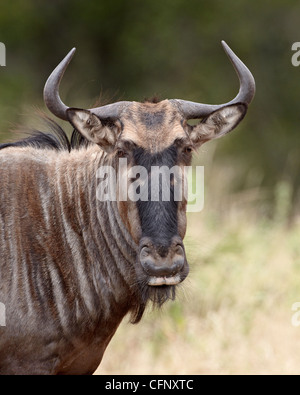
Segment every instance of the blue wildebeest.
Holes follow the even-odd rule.
[[[124,200],[117,198],[100,201],[97,197],[97,170],[107,164],[119,172],[119,158],[126,158],[128,168],[135,165],[143,166],[150,173],[151,166],[183,166],[190,165],[193,151],[209,140],[223,136],[237,126],[244,116],[255,92],[255,84],[251,72],[223,41],[224,49],[232,62],[240,81],[240,91],[232,101],[219,105],[208,105],[177,99],[139,103],[124,101],[87,110],[67,107],[61,100],[58,92],[61,79],[74,53],[73,49],[54,70],[45,84],[44,97],[46,105],[54,115],[71,123],[74,128],[71,141],[55,122],[47,119],[53,133],[35,132],[24,140],[1,145],[0,160],[0,302],[5,308],[5,325],[0,326],[0,374],[92,374],[98,366],[107,346],[124,316],[129,313],[134,324],[140,320],[149,301],[160,307],[166,300],[175,298],[175,287],[186,278],[189,270],[183,243],[186,227],[186,199],[174,200],[174,182],[170,182],[170,200]],[[201,119],[197,125],[189,126],[188,119]]]

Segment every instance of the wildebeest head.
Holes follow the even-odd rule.
[[[119,179],[129,180],[128,186],[138,182],[137,189],[147,185],[146,196],[137,199],[117,199],[120,216],[138,246],[138,258],[144,283],[150,286],[161,287],[161,291],[174,288],[173,286],[184,280],[188,273],[188,267],[183,242],[186,229],[186,200],[183,194],[181,200],[174,199],[174,189],[179,180],[176,174],[170,172],[167,187],[170,199],[163,199],[161,190],[166,185],[162,177],[158,184],[158,198],[153,200],[151,194],[153,183],[152,170],[164,168],[169,169],[176,167],[180,169],[191,164],[193,151],[209,140],[221,137],[236,127],[243,118],[255,92],[255,84],[252,74],[227,45],[223,41],[223,46],[235,69],[240,81],[240,89],[238,95],[230,102],[219,105],[209,105],[176,99],[141,103],[124,101],[88,110],[69,108],[61,101],[58,91],[61,79],[76,49],[71,51],[52,73],[46,83],[44,93],[45,102],[51,112],[60,118],[68,121],[87,139],[99,145],[117,163],[117,159],[127,159],[126,172]],[[138,167],[146,170],[137,177],[137,173],[132,174],[129,170]],[[197,125],[192,126],[187,122],[191,119],[202,119]],[[118,167],[119,172],[123,171]]]

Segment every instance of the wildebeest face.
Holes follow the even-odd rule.
[[[173,102],[167,100],[156,103],[133,103],[123,111],[118,120],[100,119],[88,110],[68,109],[69,121],[87,138],[97,144],[108,153],[109,157],[117,170],[117,198],[119,213],[125,225],[138,245],[138,262],[142,268],[141,275],[148,286],[172,286],[184,281],[189,271],[183,243],[186,228],[186,196],[184,192],[184,167],[191,164],[193,151],[206,141],[219,137],[233,129],[245,114],[246,108],[243,104],[227,106],[213,113],[200,123],[192,128]],[[119,191],[124,190],[124,182],[126,190],[126,198],[121,198]],[[120,163],[126,163],[125,167]]]
[[[135,202],[130,199],[126,202],[119,202],[121,216],[139,245],[139,253],[138,258],[145,275],[147,284],[151,286],[175,285],[184,280],[188,273],[188,267],[183,244],[183,240],[186,229],[186,201],[183,193],[180,199],[176,199],[175,192],[176,187],[182,189],[184,184],[182,178],[184,174],[183,167],[191,164],[193,144],[188,135],[185,123],[177,109],[167,100],[166,100],[158,103],[133,103],[132,107],[128,109],[122,120],[124,128],[116,145],[116,155],[128,158],[129,188],[136,189],[140,197]]]
[[[121,101],[87,110],[82,110],[71,108],[64,104],[59,95],[59,86],[63,75],[75,52],[74,47],[53,71],[46,82],[44,90],[44,100],[49,110],[58,117],[69,122],[89,140],[97,144],[108,153],[107,160],[111,160],[121,177],[118,181],[119,186],[126,181],[126,187],[121,189],[129,193],[130,189],[136,188],[135,197],[140,194],[139,199],[125,199],[119,194],[117,199],[120,216],[139,248],[137,265],[138,277],[147,290],[145,294],[160,303],[173,295],[174,286],[183,280],[189,271],[182,242],[186,228],[186,206],[185,193],[180,200],[175,196],[182,183],[183,171],[180,175],[170,172],[175,165],[179,169],[191,163],[192,151],[205,142],[222,136],[232,130],[243,118],[255,94],[255,81],[250,71],[229,47],[226,43],[222,41],[223,47],[234,67],[240,82],[239,93],[229,102],[217,105],[212,105],[179,99],[173,99],[156,102],[141,103],[129,101]],[[158,183],[156,198],[152,199],[153,176],[153,167],[158,174],[158,169],[163,168],[168,170],[168,177]],[[190,119],[203,119],[200,123],[194,127],[187,125]],[[163,199],[164,192],[168,192],[169,199]],[[120,163],[126,159],[125,171]],[[141,168],[140,174],[134,171],[137,167]]]

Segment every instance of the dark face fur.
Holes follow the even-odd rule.
[[[133,183],[139,182],[141,186],[146,184],[146,199],[141,198],[136,201],[118,199],[119,212],[123,221],[139,248],[138,258],[139,276],[141,282],[158,302],[162,302],[174,292],[174,287],[185,279],[189,271],[183,244],[183,240],[186,230],[186,201],[183,197],[179,202],[174,197],[174,187],[178,179],[171,173],[168,180],[169,196],[168,201],[163,199],[161,190],[164,182],[160,178],[157,198],[153,200],[151,193],[152,179],[151,175],[153,167],[157,169],[164,167],[169,170],[176,166],[181,169],[183,174],[183,168],[191,164],[193,150],[197,148],[205,142],[224,135],[236,126],[245,114],[246,107],[239,104],[222,108],[194,127],[189,126],[176,106],[167,100],[157,103],[141,103],[133,102],[131,106],[126,109],[117,121],[101,120],[89,111],[83,110],[69,109],[68,114],[71,124],[86,137],[96,143],[107,152],[112,162],[118,169],[119,158],[127,159],[126,171],[121,175],[120,180],[126,178],[129,186]],[[130,172],[136,166],[141,166],[146,170],[141,174],[134,174],[133,178]]]

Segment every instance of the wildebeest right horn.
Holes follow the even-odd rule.
[[[183,114],[186,119],[191,119],[202,118],[207,116],[213,112],[225,106],[233,104],[242,103],[248,105],[252,100],[255,94],[255,81],[253,76],[249,70],[245,65],[235,54],[225,42],[226,41],[222,41],[223,48],[231,61],[235,69],[239,79],[240,83],[240,87],[239,92],[235,98],[229,102],[223,104],[217,105],[213,105],[205,104],[194,102],[178,99],[171,100],[179,107]]]
[[[71,60],[76,50],[74,47],[67,55],[59,64],[53,71],[47,80],[44,89],[44,101],[49,110],[55,115],[59,118],[64,120],[68,120],[66,111],[69,107],[64,104],[61,99],[59,93],[59,89],[60,83],[65,71]],[[90,109],[90,111],[101,118],[105,118],[118,119],[122,111],[130,102],[124,101],[118,102],[100,107]]]

